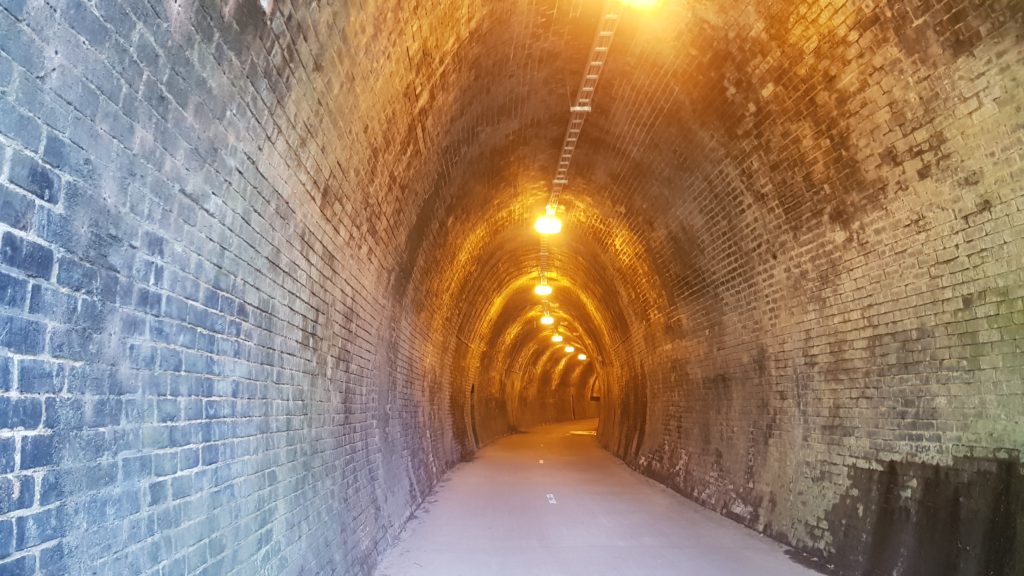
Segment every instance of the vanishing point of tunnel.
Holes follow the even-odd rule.
[[[1024,576],[1024,0],[0,0],[0,575],[347,576]]]

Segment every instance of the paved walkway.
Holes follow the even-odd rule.
[[[396,547],[385,557],[377,576],[682,576],[801,576],[818,574],[791,561],[780,545],[691,502],[668,489],[632,471],[598,445],[592,433],[597,421],[579,421],[548,426],[500,440],[480,451],[474,461],[458,466],[410,521]]]

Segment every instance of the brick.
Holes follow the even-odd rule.
[[[99,355],[104,344],[103,339],[93,331],[87,329],[56,327],[50,333],[48,350],[51,355],[57,358],[75,361],[85,361],[91,358],[95,358]]]
[[[192,448],[190,449],[184,449],[179,451],[179,458],[178,469],[182,471],[193,469],[199,466],[200,460],[200,449]]]
[[[68,557],[63,543],[59,542],[54,545],[41,549],[39,556],[39,564],[41,573],[47,575],[51,574],[55,575],[67,573],[71,571],[67,561]]]
[[[76,71],[62,64],[58,66],[57,83],[54,87],[57,96],[72,107],[76,113],[71,114],[68,119],[70,131],[72,126],[77,127],[76,133],[81,135],[80,130],[85,128],[87,121],[95,121],[100,105],[100,93],[85,80],[78,77]],[[82,152],[80,156],[82,160],[91,162],[91,156]],[[47,142],[49,143],[54,133],[48,131]]]
[[[42,126],[38,121],[15,108],[12,103],[0,97],[0,134],[8,137],[30,150],[37,150],[41,144],[42,134]],[[2,30],[4,26],[0,23],[0,38],[3,36]],[[3,40],[0,39],[0,51],[3,51]],[[0,11],[0,22],[4,18]]]
[[[100,275],[98,269],[68,257],[61,257],[58,261],[58,270],[56,280],[60,286],[76,291],[90,294],[94,294],[99,290]]]
[[[109,41],[111,34],[110,28],[93,12],[86,5],[75,2],[68,2],[63,16],[65,20],[73,30],[79,34],[88,43],[97,49],[102,49]]]
[[[46,327],[42,323],[14,316],[9,316],[0,312],[0,349],[5,348],[13,352],[23,354],[38,354],[44,350],[46,334]]]
[[[173,422],[181,419],[181,412],[179,404],[176,399],[157,399],[157,422]]]
[[[95,169],[93,161],[85,151],[51,132],[47,132],[45,143],[43,149],[42,160],[51,166],[73,177],[85,180],[92,180],[95,174]]]
[[[54,540],[64,535],[67,531],[65,513],[63,507],[54,507],[24,516],[19,516],[16,520],[16,549],[20,550]]]
[[[58,448],[55,438],[51,435],[34,435],[32,436],[25,436],[21,438],[20,467],[21,470],[28,470],[42,467],[51,466],[57,463],[58,453]]]
[[[16,442],[14,437],[7,437],[5,438],[0,438],[0,474],[6,474],[14,471],[16,460]]]
[[[10,84],[13,73],[13,64],[10,59],[0,53],[0,88],[6,87]]]
[[[44,125],[58,132],[66,132],[68,128],[70,108],[62,99],[52,97],[42,84],[35,78],[31,78],[24,74],[18,74],[17,88],[14,97],[15,104],[27,114]]]
[[[0,428],[18,428],[31,429],[38,428],[42,422],[43,408],[43,401],[38,398],[15,398],[0,396]]]
[[[6,563],[2,560],[14,553],[14,523],[13,519],[0,519],[0,568],[7,564],[6,569],[10,574],[18,574],[13,563]],[[23,571],[22,574],[28,574],[28,571]],[[18,567],[19,571],[24,568]]]
[[[8,225],[17,230],[28,231],[34,218],[35,212],[35,202],[29,197],[5,185],[0,184],[0,223]]]
[[[178,455],[174,452],[165,452],[153,455],[153,474],[156,476],[168,476],[178,472]]]
[[[41,315],[49,315],[57,318],[70,319],[76,315],[79,301],[74,295],[63,292],[42,284],[32,284],[30,289],[28,310],[30,314]]]
[[[13,371],[14,361],[9,357],[4,355],[0,355],[0,392],[5,392],[12,389],[13,379]]]
[[[16,151],[11,159],[8,177],[9,181],[44,201],[53,204],[59,203],[60,193],[60,179],[57,174],[36,160]]]
[[[23,310],[27,301],[28,291],[28,283],[26,280],[19,278],[0,272],[0,307],[10,308],[16,310]]]
[[[160,481],[151,483],[148,488],[149,498],[149,506],[158,506],[169,501],[170,497],[170,482],[167,480]]]
[[[120,399],[112,398],[99,398],[86,400],[85,407],[84,423],[86,427],[103,428],[117,425],[121,423],[123,404]]]
[[[62,501],[67,498],[68,494],[66,487],[72,479],[69,473],[63,470],[51,470],[44,473],[40,482],[40,505],[47,506]]]
[[[112,462],[101,462],[103,463],[85,465],[77,475],[85,479],[83,489],[87,491],[97,491],[114,486],[118,479],[118,467],[116,463]]]
[[[44,399],[44,416],[43,427],[52,430],[58,429],[67,431],[83,429],[84,425],[83,415],[85,410],[83,401],[78,398],[57,398],[49,397]]]
[[[0,6],[15,18],[20,20],[24,18],[25,12],[26,0],[0,0]]]
[[[118,0],[98,0],[95,4],[97,12],[104,22],[110,26],[117,34],[126,39],[135,38],[134,33],[138,26],[131,14]],[[135,53],[139,52],[135,49]]]
[[[9,232],[5,232],[0,243],[0,263],[16,268],[31,276],[49,279],[52,274],[54,263],[54,255],[52,250],[42,245]]]
[[[36,574],[37,566],[37,559],[35,555],[30,554],[0,562],[0,575],[7,576],[23,576]]]
[[[32,507],[34,503],[35,491],[35,482],[33,476],[7,476],[5,477],[0,477],[0,515],[6,515],[12,512],[26,509]]]
[[[18,390],[23,393],[32,394],[55,394],[64,390],[65,382],[65,369],[62,364],[45,360],[23,359],[18,362]]]
[[[171,479],[171,491],[172,499],[176,500],[187,497],[193,493],[193,486],[194,484],[192,476],[188,475],[184,476],[176,476]]]
[[[136,57],[143,66],[145,68],[149,70],[159,70],[161,62],[160,55],[150,39],[147,35],[141,34],[136,38],[134,49],[134,53]],[[155,87],[157,86],[154,82],[151,86]]]

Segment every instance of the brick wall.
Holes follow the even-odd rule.
[[[256,1],[0,0],[0,572],[60,574],[84,565],[106,574],[368,574],[401,525],[442,474],[476,447],[520,427],[571,417],[580,390],[598,387],[602,442],[632,465],[715,510],[857,574],[932,573],[942,564],[961,574],[1012,574],[1021,567],[1022,323],[1024,197],[1021,182],[1022,11],[1018,3],[789,1],[746,5],[698,0],[625,14],[563,204],[567,232],[551,243],[556,315],[592,359],[587,370],[569,363],[537,325],[540,309],[531,293],[539,246],[529,226],[543,205],[567,115],[564,88],[575,86],[593,36],[599,2],[274,2],[269,16]]]
[[[607,72],[609,80],[578,170],[591,173],[596,188],[618,186],[625,213],[664,295],[620,350],[621,364],[640,361],[640,369],[623,371],[612,394],[638,408],[632,420],[606,398],[603,442],[637,468],[731,518],[828,560],[842,574],[1017,574],[1024,566],[1020,449],[1024,446],[1024,314],[1024,212],[1022,111],[1024,107],[1024,10],[1017,2],[787,2],[755,7],[696,2],[657,22],[635,22]],[[645,76],[629,75],[630,68],[659,71]]]
[[[414,5],[400,18],[389,18],[387,5],[367,3],[356,16],[345,6],[276,1],[271,17],[255,2],[4,1],[0,3],[0,573],[203,574],[369,574],[378,556],[432,484],[459,456],[445,402],[429,403],[427,397],[444,397],[447,379],[428,379],[413,353],[426,337],[401,327],[408,317],[391,289],[409,227],[431,176],[449,137],[444,132],[466,76],[460,47],[481,21],[469,4]],[[389,120],[408,114],[404,126]]]

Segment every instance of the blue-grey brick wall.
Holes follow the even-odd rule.
[[[167,2],[159,0],[0,0],[0,574],[240,574],[368,574],[409,513],[459,455],[452,437],[426,431],[428,416],[439,431],[447,427],[442,403],[430,417],[418,409],[415,394],[396,398],[392,371],[418,378],[413,368],[394,368],[386,288],[397,252],[386,240],[405,234],[383,231],[372,196],[343,208],[325,200],[325,191],[353,199],[337,143],[345,133],[363,134],[363,126],[315,125],[332,112],[315,72],[339,47],[348,9],[278,1],[270,19],[256,0]],[[375,70],[373,62],[349,58],[364,76]]]

